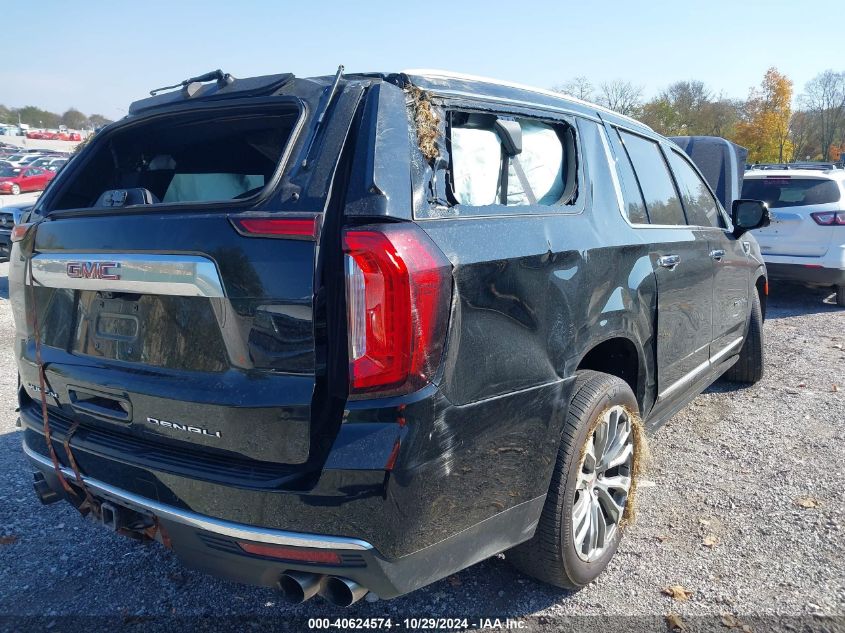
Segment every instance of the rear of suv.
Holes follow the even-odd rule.
[[[644,430],[654,430],[721,375],[752,383],[762,376],[766,276],[757,245],[746,230],[766,224],[766,207],[757,201],[736,201],[730,217],[680,148],[632,119],[550,92],[438,72],[343,75],[306,79],[285,75],[238,79],[217,71],[132,105],[129,117],[101,131],[61,173],[14,232],[10,272],[24,450],[35,469],[35,490],[45,504],[63,498],[122,534],[161,541],[194,567],[244,582],[277,587],[294,602],[320,594],[335,604],[350,605],[369,591],[386,598],[404,594],[502,551],[521,569],[546,582],[575,589],[593,580],[611,560],[629,518]]]
[[[845,169],[794,169],[752,170],[745,174],[742,196],[766,201],[771,210],[771,225],[754,231],[772,279],[796,281],[812,286],[835,288],[837,305],[845,306]]]

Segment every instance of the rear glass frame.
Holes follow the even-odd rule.
[[[238,210],[258,205],[271,196],[289,167],[294,150],[300,142],[308,112],[306,105],[301,98],[293,96],[272,96],[225,102],[193,104],[159,110],[116,122],[104,128],[81,154],[70,157],[64,168],[59,171],[33,209],[34,213],[43,217],[53,216],[147,212],[153,209],[157,212],[182,211],[186,209],[219,210]],[[282,112],[287,109],[295,119],[274,170],[262,189],[250,197],[225,200],[164,202],[114,207],[70,207],[59,209],[55,208],[73,181],[97,156],[99,151],[109,151],[105,145],[117,134],[144,125],[153,125],[168,118],[205,114],[212,117],[222,114],[229,116],[275,115],[275,108]]]

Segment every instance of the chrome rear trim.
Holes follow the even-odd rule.
[[[163,520],[170,521],[235,539],[279,545],[324,549],[365,551],[373,549],[372,545],[359,539],[292,532],[252,526],[228,521],[196,513],[164,504],[135,494],[90,477],[83,476],[83,481],[92,493],[129,508],[150,513]],[[50,459],[32,450],[24,442],[23,451],[31,461],[52,471],[53,467]],[[62,472],[71,482],[75,481],[75,475],[69,468],[61,467]]]
[[[220,297],[225,295],[220,276],[215,263],[206,257],[189,255],[58,253],[41,253],[32,259],[32,274],[36,283],[45,287],[158,295]],[[112,278],[101,278],[97,272],[103,272],[103,276]]]

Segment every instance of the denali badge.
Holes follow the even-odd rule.
[[[212,437],[221,438],[221,433],[218,431],[212,432],[207,429],[188,425],[184,425],[164,420],[148,417],[146,417],[147,422],[166,428],[170,428],[181,431],[199,434]]]
[[[112,271],[120,266],[119,262],[111,261],[86,261],[84,262],[68,262],[66,266],[66,273],[68,277],[73,278],[97,279],[108,280],[119,280],[121,275]]]
[[[40,386],[32,383],[28,383],[28,385],[36,394],[42,392]],[[52,397],[58,400],[59,397],[57,393],[54,391],[48,389],[44,392],[47,396]]]

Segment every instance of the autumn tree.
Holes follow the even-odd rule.
[[[74,108],[69,108],[62,116],[62,123],[69,128],[74,129],[81,129],[85,127],[88,122],[87,117],[80,111]]]
[[[640,105],[643,88],[629,81],[618,79],[600,84],[596,102],[621,114],[631,116],[636,113]]]
[[[792,114],[789,127],[790,140],[793,147],[792,156],[794,160],[812,160],[821,156],[821,147],[819,143],[819,131],[818,118],[813,112],[798,110]]]
[[[752,89],[743,109],[743,118],[737,125],[733,140],[749,150],[748,160],[754,162],[785,162],[791,158],[792,146],[789,136],[789,124],[791,115],[792,81],[772,67],[767,71],[758,89]]]
[[[564,93],[582,100],[589,101],[593,100],[593,94],[594,88],[586,76],[578,76],[553,88],[553,90]]]
[[[91,114],[88,118],[89,124],[96,128],[112,123],[112,120],[105,117],[99,114]]]
[[[805,92],[801,98],[801,102],[808,112],[813,114],[818,124],[817,134],[823,160],[829,160],[831,155],[830,149],[838,138],[841,142],[843,133],[841,128],[845,123],[845,72],[835,72],[830,69],[813,78],[805,87]]]

